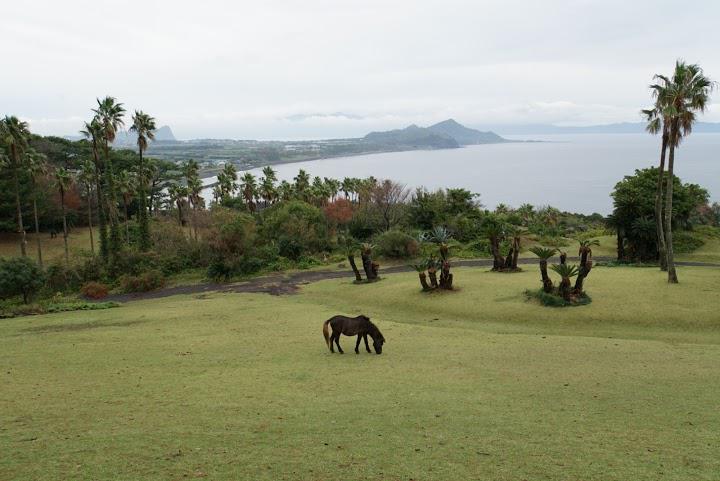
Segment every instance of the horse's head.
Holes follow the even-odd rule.
[[[386,342],[384,337],[378,328],[370,321],[370,326],[369,333],[373,340],[373,346],[375,351],[378,355],[382,353],[383,344]]]
[[[385,340],[381,335],[379,338],[375,338],[373,342],[373,346],[375,351],[378,355],[382,353],[382,347],[385,342]]]

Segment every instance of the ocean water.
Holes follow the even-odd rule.
[[[384,153],[326,159],[273,166],[281,180],[291,180],[301,168],[311,175],[336,178],[373,176],[395,180],[411,188],[423,186],[429,189],[444,187],[462,187],[480,195],[480,202],[490,209],[501,203],[516,207],[525,202],[538,206],[549,205],[572,212],[609,214],[612,209],[611,191],[616,183],[635,170],[656,165],[659,159],[660,138],[645,134],[571,134],[567,135],[506,136],[514,140],[543,140],[538,142],[478,145],[457,149]],[[697,183],[709,191],[711,200],[720,201],[720,134],[694,134],[685,140],[676,152],[675,172],[683,181]],[[209,189],[203,193],[210,199],[212,194]],[[206,183],[215,182],[216,178],[207,178]],[[260,175],[259,168],[252,173]]]

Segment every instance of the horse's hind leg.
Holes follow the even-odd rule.
[[[357,339],[355,350],[356,354],[359,354],[359,347],[362,337],[360,334],[358,334]]]
[[[367,334],[364,334],[363,337],[366,348],[366,351],[369,353],[371,353],[371,350],[368,343]]]
[[[340,333],[337,333],[335,337],[335,342],[337,346],[338,350],[338,351],[340,354],[344,354],[344,352],[341,347],[339,343]]]

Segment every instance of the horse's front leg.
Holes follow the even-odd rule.
[[[359,354],[359,347],[362,337],[362,335],[360,334],[358,334],[357,339],[355,350],[356,354]]]
[[[369,353],[371,353],[371,350],[369,346],[367,337],[368,337],[367,333],[363,335],[364,342],[366,347],[366,351]]]
[[[341,347],[339,343],[340,333],[338,333],[335,338],[335,342],[337,346],[338,350],[338,351],[340,354],[344,354],[344,352]]]

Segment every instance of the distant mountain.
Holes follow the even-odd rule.
[[[381,132],[372,132],[363,137],[363,141],[377,145],[389,147],[395,149],[411,149],[426,148],[431,149],[454,148],[460,147],[460,145],[455,139],[448,135],[434,132],[427,128],[420,127],[416,125],[411,125],[403,129],[399,129]]]
[[[460,124],[453,119],[449,119],[428,127],[427,130],[440,134],[451,137],[456,140],[459,145],[470,145],[507,142],[507,140],[490,131],[484,132],[466,127]]]
[[[542,124],[495,126],[496,130],[506,135],[560,134],[630,134],[645,133],[645,124],[641,122],[635,123],[621,123],[587,126],[561,126]],[[699,122],[693,126],[693,133],[720,133],[720,123]]]
[[[123,131],[117,133],[114,145],[121,146],[136,145],[137,141],[137,136],[135,133],[128,131]],[[173,142],[177,140],[169,126],[163,126],[155,130],[155,137],[154,141],[159,142]]]

